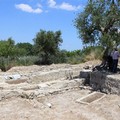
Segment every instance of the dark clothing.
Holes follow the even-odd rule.
[[[113,70],[112,68],[113,71],[111,72],[117,73],[117,71],[118,59],[114,60],[113,61]]]
[[[113,72],[112,71],[113,61],[112,56],[108,55],[107,62],[108,66],[107,64],[109,71]]]
[[[120,56],[118,51],[117,50],[116,48],[111,54],[113,59],[112,71],[113,73],[117,73],[117,69],[118,61],[119,56]]]

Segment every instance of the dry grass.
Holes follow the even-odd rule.
[[[90,54],[85,57],[85,61],[89,61],[96,60],[96,56],[95,52],[91,52]]]

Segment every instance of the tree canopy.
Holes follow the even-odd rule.
[[[33,45],[27,42],[28,43],[17,43],[16,46],[21,52],[20,53],[25,56],[29,55],[33,55]]]
[[[48,64],[51,63],[50,57],[52,56],[56,56],[59,51],[59,47],[63,40],[62,41],[61,35],[61,31],[55,31],[57,32],[49,31],[41,30],[35,35],[37,36],[33,39],[34,41],[34,47],[36,52],[42,59],[43,62],[44,60],[44,64]]]
[[[15,55],[16,48],[15,50],[15,44],[14,40],[11,39],[13,38],[9,38],[6,40],[1,40],[0,43],[0,56],[4,57],[2,56],[6,57],[13,56]]]
[[[120,31],[119,33],[120,27],[120,1],[118,0],[89,0],[83,12],[78,14],[75,20],[75,27],[77,28],[79,36],[82,40],[83,44],[91,44],[95,45],[98,44],[106,47],[114,45],[115,42],[117,46],[118,45],[120,44],[120,39],[119,41],[120,35]]]

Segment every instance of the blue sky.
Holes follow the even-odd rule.
[[[33,43],[33,39],[40,30],[40,29],[48,31],[54,31],[54,32],[59,30],[62,32],[62,36],[63,42],[60,47],[61,49],[65,49],[70,51],[75,50],[82,49],[82,45],[81,41],[78,37],[77,30],[74,26],[73,20],[75,19],[77,13],[79,13],[83,11],[84,7],[86,4],[87,0],[0,0],[0,29],[1,27],[0,34],[0,40],[7,40],[10,36],[16,42],[14,43],[23,42],[28,42],[32,44]]]

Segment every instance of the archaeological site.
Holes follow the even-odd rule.
[[[40,66],[35,65],[31,66],[26,66],[14,67],[10,69],[6,72],[0,72],[0,120],[120,120],[120,71],[116,74],[111,73],[107,71],[92,71],[93,65],[97,65],[100,61],[91,61],[84,63],[75,65],[65,64],[56,64]]]

